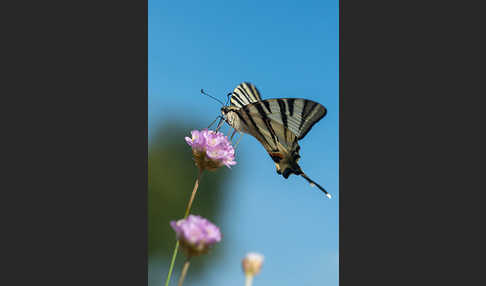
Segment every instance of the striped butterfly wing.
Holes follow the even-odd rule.
[[[327,111],[325,107],[318,103],[310,100],[298,98],[284,98],[280,99],[269,99],[249,104],[245,107],[251,115],[266,118],[273,124],[277,123],[294,134],[298,141],[299,140],[303,139],[313,126],[326,115]],[[285,132],[280,132],[284,135],[285,135]],[[286,140],[286,138],[278,138]],[[260,127],[267,128],[262,126]]]
[[[262,106],[262,101],[248,104],[236,110],[235,113],[238,117],[237,123],[233,127],[239,131],[250,134],[260,142],[269,153],[278,152],[281,148],[279,148],[279,143],[285,149],[291,148],[290,144],[287,144],[288,141],[293,142],[292,137],[296,139],[295,135],[287,128],[286,128],[280,123],[270,119]]]
[[[279,174],[286,178],[292,173],[303,177],[310,183],[316,186],[330,198],[332,197],[325,189],[306,175],[297,163],[300,157],[299,152],[300,148],[298,141],[306,136],[306,135],[315,124],[326,115],[326,108],[320,104],[310,100],[297,98],[283,98],[281,99],[270,99],[248,104],[236,111],[237,115],[242,123],[241,131],[249,133],[262,143],[262,144],[274,161]]]
[[[330,198],[330,194],[322,187],[307,176],[301,169],[297,162],[300,157],[299,152],[300,148],[298,141],[306,136],[306,135],[315,124],[326,115],[327,111],[325,107],[318,103],[310,100],[298,98],[287,98],[262,100],[259,92],[255,86],[251,83],[243,82],[235,88],[231,96],[229,107],[223,109],[223,113],[229,125],[233,127],[237,131],[247,133],[253,136],[262,144],[276,164],[277,172],[286,178],[292,173],[303,177],[310,183],[316,186]]]
[[[240,107],[240,108],[246,105],[251,103],[260,101],[262,100],[259,92],[257,88],[252,84],[247,82],[242,82],[244,83],[239,84],[234,90],[231,96],[230,103],[231,105],[236,107]]]

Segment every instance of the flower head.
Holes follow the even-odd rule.
[[[209,170],[214,170],[224,165],[228,167],[237,163],[234,160],[234,149],[228,139],[223,133],[211,130],[205,129],[201,131],[195,130],[191,131],[192,138],[185,137],[186,142],[191,146],[196,165],[202,170],[206,169]]]
[[[243,269],[246,275],[250,275],[252,276],[258,274],[260,271],[263,263],[264,257],[263,255],[258,253],[253,252],[249,252],[242,261],[242,263]]]
[[[176,233],[177,237],[181,244],[181,245],[186,251],[188,255],[193,256],[202,254],[208,251],[210,247],[221,240],[221,234],[219,228],[203,217],[195,215],[190,215],[185,219],[181,219],[177,221],[171,221],[170,224]]]

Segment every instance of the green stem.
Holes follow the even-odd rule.
[[[185,262],[179,280],[178,286],[182,286],[186,276],[188,269],[190,265],[190,257],[188,257],[188,258]]]
[[[170,285],[169,284],[169,283],[173,269],[173,268],[177,254],[179,245],[179,241],[177,240],[175,248],[173,253],[171,262],[167,278],[165,285],[166,286]]]
[[[185,212],[184,219],[189,215],[191,207],[195,197],[201,178],[203,170],[199,169],[199,172],[196,180],[194,186],[192,193]],[[169,284],[175,262],[179,247],[179,241],[177,241],[175,247],[172,257],[166,281],[165,286],[168,286]]]
[[[244,275],[246,276],[245,286],[252,286],[253,276],[254,275],[248,274]]]

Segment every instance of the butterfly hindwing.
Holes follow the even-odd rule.
[[[281,99],[268,99],[246,105],[245,107],[253,117],[262,117],[268,119],[273,124],[278,124],[279,127],[290,130],[297,138],[299,140],[305,137],[314,124],[316,123],[326,115],[326,108],[320,104],[310,100],[298,98],[283,98]]]

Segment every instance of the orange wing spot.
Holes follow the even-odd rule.
[[[281,153],[277,152],[269,152],[269,155],[272,157],[276,156],[277,157],[281,158],[282,160],[283,156]]]
[[[284,158],[283,154],[282,154],[278,152],[269,152],[270,157],[271,157],[274,162],[279,163],[280,160]]]

